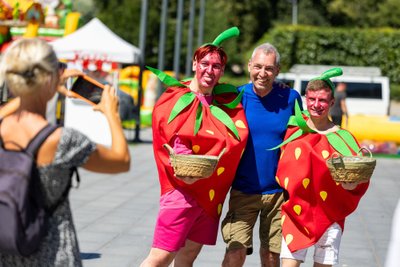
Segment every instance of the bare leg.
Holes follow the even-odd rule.
[[[282,259],[282,267],[299,267],[301,263],[302,262],[297,260],[291,259]]]
[[[170,252],[160,249],[156,248],[152,248],[148,256],[142,263],[139,267],[168,267],[171,263],[176,255],[176,253],[174,252]]]
[[[185,246],[179,250],[175,258],[174,263],[174,267],[192,267],[194,262],[201,250],[203,245],[199,243],[188,240],[186,240]]]
[[[279,255],[280,254],[272,252],[267,249],[263,248],[260,248],[260,252],[261,264],[262,267],[278,267],[280,266],[280,262]]]
[[[238,248],[240,249],[235,249],[227,251],[226,251],[222,265],[224,267],[242,267],[244,264],[246,257],[246,248]]]

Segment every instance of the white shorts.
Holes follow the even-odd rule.
[[[329,227],[318,241],[314,246],[314,262],[327,265],[333,265],[338,264],[339,250],[342,234],[342,229],[336,222]],[[292,253],[289,250],[284,239],[282,241],[280,259],[291,259],[298,260],[304,263],[308,248],[302,249]]]

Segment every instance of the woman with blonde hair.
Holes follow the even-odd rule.
[[[39,131],[49,124],[45,118],[47,102],[53,97],[61,80],[65,79],[65,75],[60,77],[59,65],[58,60],[51,46],[43,40],[34,38],[17,40],[10,46],[2,57],[0,65],[0,78],[6,83],[7,87],[19,102],[11,114],[4,114],[0,121],[0,136],[6,150],[20,150],[26,147]],[[118,101],[113,87],[106,86],[102,95],[101,102],[93,108],[104,114],[111,130],[112,144],[109,148],[93,142],[80,132],[74,129],[59,127],[47,138],[38,150],[36,160],[39,172],[39,182],[43,195],[45,206],[50,207],[62,199],[62,194],[70,184],[70,169],[76,167],[82,167],[91,171],[105,173],[115,173],[128,171],[130,167],[130,158],[129,151],[118,114]],[[32,254],[26,257],[0,252],[0,266],[82,266],[79,249],[68,197],[61,201],[49,218],[47,232],[38,249]],[[7,105],[2,109],[8,109]]]

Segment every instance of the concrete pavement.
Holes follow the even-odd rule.
[[[74,220],[77,230],[84,267],[112,267],[139,266],[141,262],[147,255],[151,246],[154,225],[158,209],[159,188],[156,168],[152,152],[151,135],[151,129],[147,128],[141,131],[140,138],[144,142],[130,145],[132,160],[131,170],[127,173],[112,175],[97,174],[81,170],[81,183],[79,188],[71,190],[70,198]],[[389,240],[393,212],[400,194],[400,183],[399,174],[400,159],[394,159],[378,158],[377,167],[371,181],[371,185],[356,211],[347,219],[341,247],[339,267],[383,267]],[[205,246],[194,266],[205,267],[220,266],[224,251],[224,244],[219,234],[216,246]],[[261,266],[257,253],[259,247],[258,236],[256,230],[253,255],[247,257],[245,266]],[[310,250],[306,263],[301,266],[312,266],[312,251]],[[226,214],[227,202],[222,213]]]

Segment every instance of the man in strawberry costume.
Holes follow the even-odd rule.
[[[239,34],[239,30],[235,26],[221,34],[211,43],[203,45],[194,52],[193,63],[194,78],[190,81],[180,82],[158,70],[150,68],[161,80],[169,86],[157,102],[153,111],[153,148],[158,171],[161,188],[160,209],[157,220],[153,243],[150,253],[141,266],[168,266],[174,260],[175,266],[192,266],[203,245],[214,245],[216,241],[220,216],[224,200],[233,180],[235,172],[247,140],[248,130],[244,112],[240,102],[241,96],[233,85],[217,83],[223,74],[227,57],[220,44],[223,40]],[[171,165],[168,151],[164,148],[165,143],[172,147],[176,154],[219,155],[223,149],[224,151],[213,174],[207,178],[177,177]]]
[[[277,172],[277,179],[280,185],[287,191],[289,198],[282,206],[282,248],[281,252],[282,266],[287,267],[299,266],[305,259],[308,248],[314,245],[315,249],[314,260],[314,266],[331,266],[338,263],[338,257],[340,242],[344,226],[345,218],[355,210],[361,198],[367,190],[369,183],[365,181],[361,183],[338,183],[334,181],[326,164],[326,160],[335,152],[345,156],[355,155],[359,150],[358,143],[350,133],[331,122],[328,116],[330,107],[334,104],[334,86],[329,78],[343,74],[339,68],[334,68],[309,82],[306,89],[306,101],[307,111],[303,115],[297,105],[296,113],[289,122],[290,126],[286,134],[285,141],[281,144],[283,148]]]

